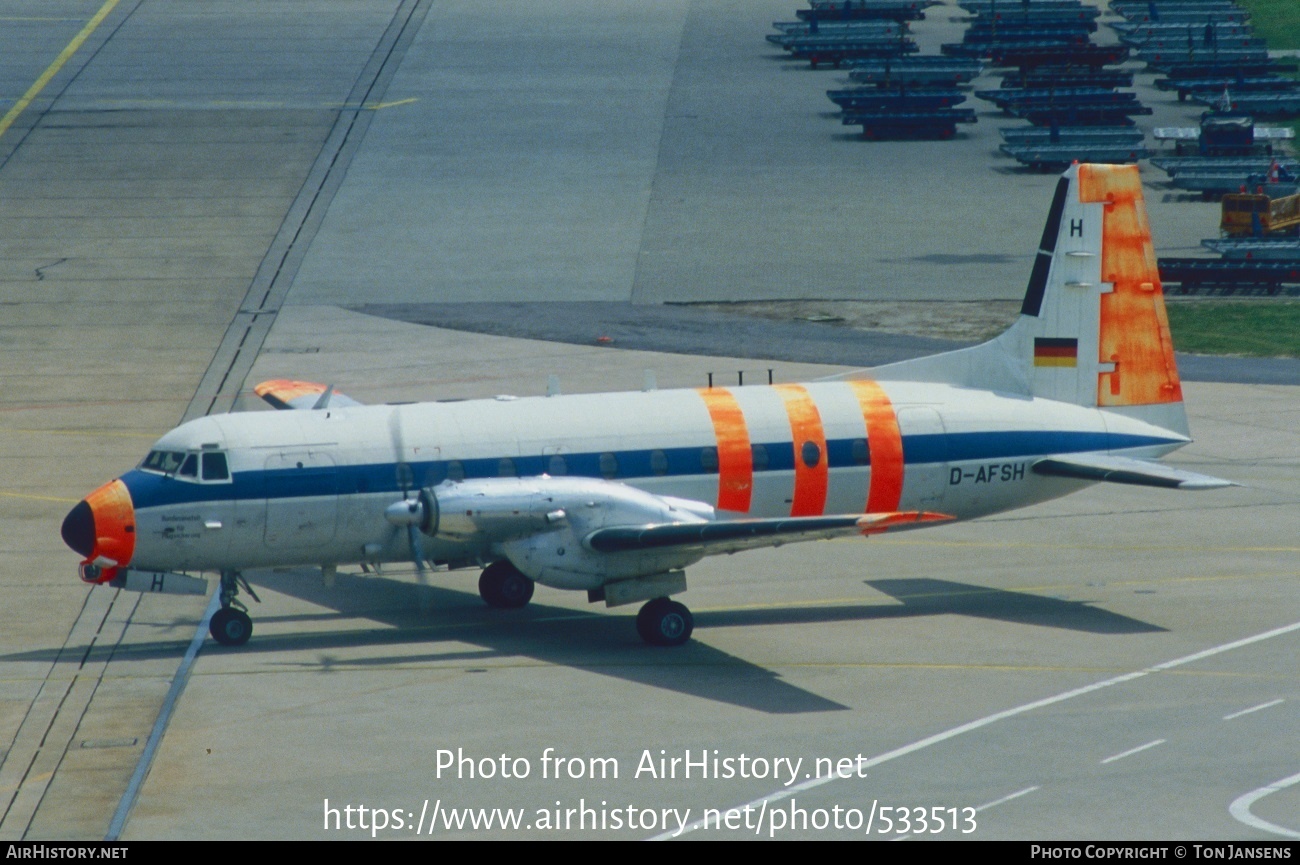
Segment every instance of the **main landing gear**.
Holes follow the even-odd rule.
[[[685,605],[665,597],[660,597],[647,602],[638,613],[636,620],[637,631],[644,641],[651,645],[660,646],[679,646],[688,641],[693,631],[693,616]]]
[[[209,629],[212,636],[218,643],[228,646],[241,646],[248,642],[252,632],[252,622],[244,604],[236,599],[241,585],[255,601],[261,601],[245,580],[236,571],[222,571],[219,593],[221,608],[213,614],[209,624]]]
[[[493,563],[483,570],[479,580],[479,590],[482,598],[488,606],[497,609],[516,609],[524,607],[533,597],[535,582],[516,569],[506,558]]]
[[[694,625],[693,616],[686,606],[667,597],[657,597],[645,603],[636,617],[637,632],[645,642],[651,645],[668,647],[682,645],[690,639]],[[479,581],[479,592],[485,603],[493,609],[518,609],[527,605],[533,596],[535,583],[505,558],[488,565],[482,572]]]

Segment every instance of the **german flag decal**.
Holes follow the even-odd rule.
[[[1034,366],[1039,367],[1077,367],[1078,341],[1074,338],[1034,338]]]

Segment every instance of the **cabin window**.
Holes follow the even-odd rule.
[[[508,458],[501,458],[498,463],[498,477],[513,477],[518,476],[513,459]]]
[[[188,454],[177,473],[179,477],[197,478],[198,472],[198,454]]]
[[[869,464],[869,451],[866,439],[854,439],[851,444],[851,455],[853,460],[856,465],[865,465]]]
[[[652,472],[659,477],[667,474],[669,467],[666,455],[662,450],[653,450],[650,455],[650,463]]]
[[[762,471],[767,469],[769,465],[769,458],[767,450],[765,446],[761,444],[755,444],[751,446],[752,460],[752,469],[755,471]]]
[[[617,458],[614,453],[607,452],[601,454],[599,458],[599,467],[601,475],[607,479],[612,479],[618,475],[619,468]]]
[[[230,477],[226,454],[219,452],[205,452],[202,456],[202,481],[227,481]]]
[[[548,465],[548,473],[553,476],[564,476],[568,474],[568,470],[567,463],[564,457],[560,455],[552,455],[549,460]]]
[[[465,471],[463,463],[457,460],[452,460],[447,465],[447,479],[453,481],[463,481],[465,478]]]
[[[809,441],[805,441],[801,448],[801,457],[806,467],[811,468],[816,467],[820,461],[821,453],[819,446],[815,442]]]

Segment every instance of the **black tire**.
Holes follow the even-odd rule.
[[[497,609],[517,609],[526,606],[532,598],[535,587],[534,581],[523,574],[508,561],[504,559],[493,563],[484,569],[480,577],[479,584],[480,595],[488,606]]]
[[[680,646],[689,640],[693,631],[693,618],[688,608],[681,604],[666,598],[659,598],[647,602],[638,613],[636,624],[638,633],[647,644],[658,646]]]
[[[225,608],[219,610],[211,617],[209,630],[212,636],[218,643],[228,646],[240,646],[246,644],[250,638],[253,630],[251,619],[245,612],[232,608]]]

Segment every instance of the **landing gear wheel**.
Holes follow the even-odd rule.
[[[693,617],[687,607],[682,604],[666,598],[659,598],[647,602],[638,613],[636,623],[637,630],[642,639],[650,645],[661,646],[677,646],[683,644],[689,640],[693,631]]]
[[[252,624],[251,619],[244,611],[233,608],[226,608],[216,611],[210,621],[210,633],[218,643],[228,646],[240,646],[248,642],[252,632]]]
[[[497,609],[515,609],[524,607],[532,598],[535,586],[534,582],[522,573],[507,560],[502,559],[486,567],[480,576],[479,585],[480,595],[488,606]]]

